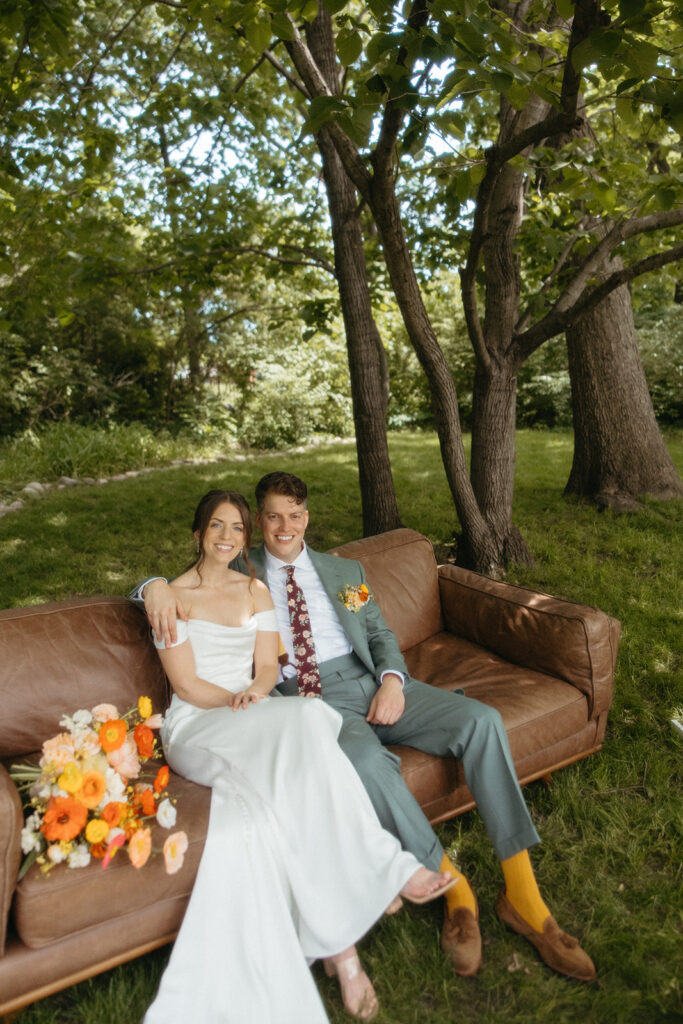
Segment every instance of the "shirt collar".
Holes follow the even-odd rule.
[[[305,569],[313,567],[306,545],[305,540],[302,543],[302,549],[298,556],[292,561],[284,561],[273,555],[264,545],[266,568],[266,572],[276,572],[290,565],[293,565],[299,568]]]

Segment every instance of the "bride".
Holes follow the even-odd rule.
[[[327,974],[338,975],[345,1009],[362,1021],[375,1017],[379,1006],[371,983],[360,965],[353,943],[388,909],[400,907],[400,896],[422,903],[443,893],[454,880],[420,866],[379,823],[357,774],[336,743],[342,717],[319,699],[268,697],[277,680],[278,628],[269,591],[260,581],[228,569],[230,561],[249,550],[252,525],[248,505],[240,493],[212,490],[201,499],[192,522],[198,557],[174,583],[189,620],[178,622],[178,641],[169,647],[154,639],[174,693],[161,733],[168,763],[180,775],[212,789],[210,820],[205,846],[187,912],[155,1000],[143,1024],[172,1024],[194,1019],[206,1024],[319,1024],[328,1021],[308,964],[322,957]]]

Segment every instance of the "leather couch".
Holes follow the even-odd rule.
[[[23,815],[18,794],[6,771],[10,764],[36,756],[43,740],[59,731],[60,716],[107,701],[127,710],[142,693],[151,696],[156,711],[167,705],[169,688],[152,644],[144,616],[124,598],[95,597],[0,612],[0,1012],[4,1014],[173,940],[180,924],[201,854],[209,810],[209,791],[172,775],[170,792],[177,797],[178,823],[191,839],[183,868],[176,875],[166,875],[162,857],[153,858],[138,872],[121,853],[104,872],[99,861],[79,870],[57,866],[46,879],[35,866],[17,883]],[[498,708],[505,722],[520,782],[537,779],[600,749],[613,692],[613,675],[621,626],[601,611],[495,581],[450,565],[437,567],[429,540],[412,530],[401,529],[343,545],[333,553],[363,561],[371,588],[404,653],[411,675],[448,690],[457,689]],[[443,821],[474,806],[459,763],[398,746],[404,778],[432,822]],[[161,847],[164,834],[160,829],[153,846]]]

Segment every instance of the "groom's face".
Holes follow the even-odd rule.
[[[293,561],[301,552],[305,531],[308,523],[309,515],[304,505],[298,503],[291,497],[271,492],[266,495],[262,509],[257,515],[257,523],[261,529],[265,546],[270,553],[285,562]]]

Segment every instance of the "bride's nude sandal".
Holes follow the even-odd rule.
[[[410,902],[416,904],[424,904],[432,901],[443,895],[453,887],[459,880],[459,878],[450,876],[447,881],[439,887],[422,896],[412,896],[402,888],[399,895]],[[393,906],[393,902],[389,906]]]
[[[379,1009],[379,1004],[371,982],[363,970],[358,956],[355,952],[338,961],[328,958],[324,960],[325,973],[330,977],[337,976],[339,980],[343,1004],[346,1011],[357,1020],[368,1021],[375,1019]],[[364,975],[366,983],[359,999],[352,1002],[348,988],[350,983],[360,976]]]

